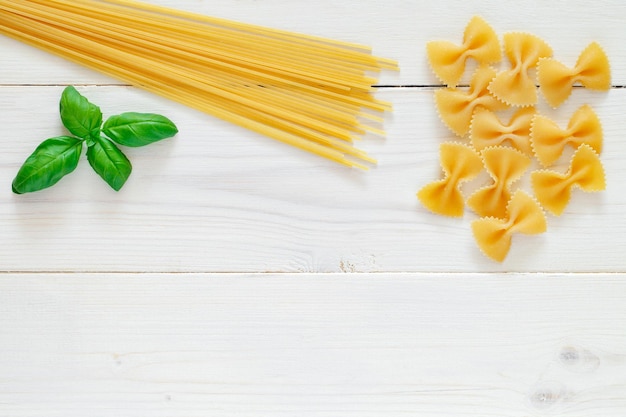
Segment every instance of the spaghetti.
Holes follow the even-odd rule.
[[[130,0],[0,0],[0,33],[144,89],[251,130],[346,165],[365,169],[376,161],[354,146],[354,140],[367,132],[384,135],[378,126],[383,120],[381,113],[391,110],[391,105],[374,97],[375,74],[384,69],[398,69],[395,61],[373,56],[369,48],[359,45],[201,15]]]

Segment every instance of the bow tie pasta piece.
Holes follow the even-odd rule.
[[[506,257],[510,248],[513,234],[517,233],[528,234],[539,234],[547,231],[547,223],[545,215],[537,202],[530,196],[521,190],[517,190],[510,199],[507,205],[507,217],[503,218],[486,217],[473,221],[471,226],[476,242],[483,253],[495,261],[502,262]]]
[[[557,216],[561,215],[569,202],[571,197],[571,190],[573,186],[577,186],[584,191],[589,192],[603,191],[606,187],[604,170],[598,154],[588,145],[582,144],[573,155],[568,172],[563,174],[557,172],[542,170],[536,171],[531,174],[531,181],[536,197],[545,208],[552,213]]]
[[[423,205],[434,213],[454,217],[462,217],[464,209],[464,199],[459,188],[461,183],[472,179],[478,175],[483,169],[482,161],[478,153],[468,146],[463,144],[449,142],[441,144],[440,149],[440,163],[445,175],[444,179],[436,181],[426,185],[417,193],[417,197]]]
[[[569,144],[576,148],[584,143],[588,145],[599,154],[602,150],[603,133],[601,123],[597,115],[589,105],[582,105],[571,117],[568,124],[567,129],[561,129],[557,123],[546,117],[541,115],[536,115],[533,119],[531,137],[531,141],[534,152],[541,164],[546,167],[554,163],[561,156],[566,145]]]
[[[535,67],[541,58],[552,56],[552,49],[548,44],[538,37],[527,33],[506,33],[504,37],[505,52],[512,65],[510,70],[506,70],[499,73],[493,80],[489,86],[489,89],[493,95],[502,101],[514,106],[530,106],[536,104],[538,99],[535,83],[528,73],[529,69]]]
[[[541,59],[538,64],[537,71],[540,88],[545,99],[551,106],[555,108],[562,104],[571,94],[573,85],[578,83],[587,88],[594,90],[605,91],[609,90],[611,84],[610,65],[607,57],[605,53],[598,43],[592,42],[580,55],[574,68],[570,68],[558,61],[552,58]]]
[[[481,217],[489,216],[502,218],[506,216],[506,208],[511,196],[511,186],[515,181],[519,180],[529,167],[531,163],[531,158],[512,148],[506,147],[492,147],[483,150],[482,155],[485,168],[493,180],[493,184],[481,188],[474,192],[467,200],[467,205]]]
[[[468,92],[453,88],[440,89],[435,92],[435,103],[441,119],[454,133],[461,137],[465,136],[469,130],[473,113],[476,108],[481,107],[494,111],[506,109],[509,106],[500,101],[490,94],[487,88],[496,73],[494,69],[488,66],[484,66],[477,69],[472,78]]]
[[[432,41],[427,43],[427,56],[432,69],[439,79],[448,86],[455,87],[462,76],[465,69],[466,62],[468,58],[472,58],[481,64],[489,64],[501,61],[501,51],[499,42],[496,32],[481,18],[477,16],[472,18],[466,27],[464,33],[462,45],[457,45],[451,42],[445,41]]]
[[[500,121],[496,114],[484,108],[477,108],[473,115],[470,130],[470,139],[472,144],[478,151],[491,146],[497,146],[508,143],[514,148],[530,156],[534,155],[530,143],[531,123],[536,111],[533,107],[526,107],[518,110],[506,124]]]

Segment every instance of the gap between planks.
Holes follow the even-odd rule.
[[[626,278],[626,272],[593,272],[589,271],[563,272],[501,272],[495,271],[491,272],[429,272],[425,271],[419,272],[387,272],[383,271],[365,272],[300,272],[278,271],[256,272],[234,271],[135,271],[131,270],[125,271],[93,271],[85,270],[69,271],[56,270],[8,271],[0,271],[0,279],[12,276],[28,276],[45,275],[60,276],[64,275],[73,276],[79,275],[110,276],[150,276],[161,277],[174,275],[179,276],[204,276],[208,277],[229,276],[256,277],[296,277],[343,278],[347,279],[360,277],[379,278],[413,278],[417,279],[426,278],[489,277],[508,277],[512,279],[525,276],[530,277],[578,277],[593,276],[597,278]]]

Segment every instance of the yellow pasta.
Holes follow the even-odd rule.
[[[390,110],[392,105],[373,97],[375,77],[367,75],[385,69],[398,69],[395,61],[372,56],[370,49],[364,46],[215,18],[129,0],[0,0],[0,33],[225,120],[346,165],[364,168],[375,161],[364,152],[353,146],[353,139],[367,132],[383,133],[377,126],[383,119],[375,114]]]
[[[514,106],[530,106],[536,104],[538,100],[535,83],[528,73],[529,69],[534,68],[541,58],[552,56],[552,49],[548,44],[538,37],[531,34],[523,33],[506,33],[504,37],[505,52],[511,64],[511,69],[500,72],[493,80],[489,86],[489,89],[494,96],[507,103]]]
[[[429,41],[426,46],[428,59],[432,69],[439,79],[448,86],[455,87],[464,73],[467,59],[473,58],[480,64],[486,64],[495,63],[501,60],[501,51],[499,41],[495,32],[484,19],[478,16],[474,16],[465,28],[462,45],[457,45],[448,41]]]
[[[467,205],[480,216],[488,216],[502,218],[506,216],[506,210],[507,204],[511,196],[511,185],[515,182],[520,179],[531,163],[531,159],[522,153],[512,148],[506,147],[491,147],[483,150],[482,155],[485,167],[487,171],[493,180],[493,183],[477,190],[467,199]]]
[[[457,143],[450,142],[441,144],[440,149],[440,154],[441,166],[445,175],[444,179],[436,181],[426,185],[417,193],[417,197],[424,206],[433,212],[438,214],[455,217],[459,217],[463,215],[464,209],[464,198],[459,188],[460,184],[477,176],[483,170],[483,166],[480,156],[469,146]]]
[[[532,106],[520,109],[514,113],[508,123],[504,123],[499,119],[495,113],[483,108],[477,108],[474,112],[470,128],[470,139],[473,146],[479,151],[487,147],[508,144],[527,155],[532,156],[532,150],[530,142],[531,127],[531,123],[536,111]]]
[[[469,90],[465,91],[458,88],[448,88],[435,91],[435,102],[440,116],[443,122],[456,134],[461,137],[466,135],[469,130],[474,110],[480,107],[493,111],[500,110],[507,108],[508,106],[491,95],[487,88],[496,73],[494,69],[488,66],[482,66],[476,70],[471,80]]]
[[[571,190],[575,186],[587,192],[605,190],[605,174],[598,154],[602,151],[603,133],[600,121],[590,105],[583,105],[572,115],[566,128],[562,128],[549,118],[537,113],[538,90],[532,75],[536,68],[541,89],[548,103],[555,107],[567,99],[576,83],[592,89],[605,90],[610,89],[610,71],[608,59],[598,44],[592,43],[581,54],[575,67],[571,69],[551,58],[552,49],[546,42],[534,35],[525,33],[508,33],[504,35],[505,53],[511,64],[510,69],[498,73],[487,64],[487,52],[494,44],[492,31],[481,18],[473,18],[466,28],[463,44],[459,46],[446,42],[436,41],[427,44],[429,59],[435,73],[450,87],[434,91],[435,103],[442,122],[458,136],[463,137],[469,132],[471,147],[458,144],[442,152],[442,166],[446,175],[444,179],[427,185],[417,194],[423,204],[435,213],[462,217],[464,206],[459,183],[478,175],[480,169],[474,152],[480,152],[484,167],[493,181],[471,193],[465,204],[481,218],[471,223],[477,245],[491,259],[501,262],[507,257],[514,233],[536,234],[546,232],[547,224],[542,205],[553,214],[560,215],[570,200]],[[536,157],[545,168],[560,159],[567,145],[576,148],[566,174],[542,169],[530,173],[530,181],[536,200],[520,188],[513,192],[512,186],[524,176]],[[472,77],[469,89],[453,88],[463,73],[468,58],[473,58],[481,64]],[[501,120],[497,112],[512,106],[519,106],[508,121]]]
[[[534,171],[531,175],[531,181],[536,197],[545,208],[552,213],[558,216],[562,214],[570,200],[571,196],[571,189],[575,186],[587,192],[595,192],[604,190],[606,187],[604,170],[598,154],[587,144],[582,144],[573,155],[568,172],[564,174],[558,172],[543,170]]]
[[[545,215],[537,202],[530,196],[522,190],[517,190],[513,195],[507,205],[507,214],[505,218],[486,217],[473,221],[471,225],[475,239],[479,247],[484,254],[494,260],[500,262],[504,261],[510,249],[513,234],[519,233],[531,235],[543,233],[547,230],[547,223]]]
[[[603,50],[598,43],[592,41],[582,52],[579,57],[575,66],[571,68],[554,59],[541,59],[538,64],[537,74],[541,91],[547,102],[555,108],[562,104],[570,95],[574,84],[579,83],[583,86],[590,89],[602,91],[608,91],[611,85],[610,66],[608,58]]]
[[[531,139],[534,152],[536,156],[543,166],[549,166],[559,159],[566,145],[570,145],[577,149],[583,143],[588,145],[599,154],[602,150],[603,134],[601,123],[597,115],[589,105],[583,105],[574,113],[570,119],[566,129],[561,129],[558,124],[545,116],[541,115],[537,115],[533,118]]]

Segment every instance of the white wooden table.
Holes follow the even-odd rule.
[[[623,417],[626,413],[626,49],[626,3],[620,1],[424,1],[150,0],[154,2],[232,19],[372,45],[376,54],[399,60],[401,72],[382,76],[378,96],[393,102],[396,110],[387,120],[388,139],[365,138],[362,146],[379,159],[379,166],[367,173],[350,170],[147,93],[6,38],[0,38],[0,417],[53,417],[374,416]],[[572,65],[583,48],[594,39],[604,47],[612,64],[613,88],[607,94],[576,90],[571,100],[550,114],[563,124],[580,104],[590,103],[603,121],[605,137],[604,161],[609,188],[599,195],[578,192],[562,217],[549,216],[549,232],[537,237],[516,237],[509,257],[500,265],[481,255],[469,231],[472,215],[457,220],[431,215],[416,202],[415,191],[439,176],[438,145],[452,138],[435,113],[432,96],[437,83],[425,60],[425,43],[432,39],[460,40],[464,26],[474,14],[482,15],[499,32],[528,31],[549,41],[559,59]],[[126,111],[152,111],[172,117],[181,130],[176,138],[129,152],[135,170],[122,192],[115,193],[84,164],[55,187],[20,197],[11,193],[11,182],[21,163],[41,140],[63,133],[56,109],[64,86],[74,85],[108,115]]]

